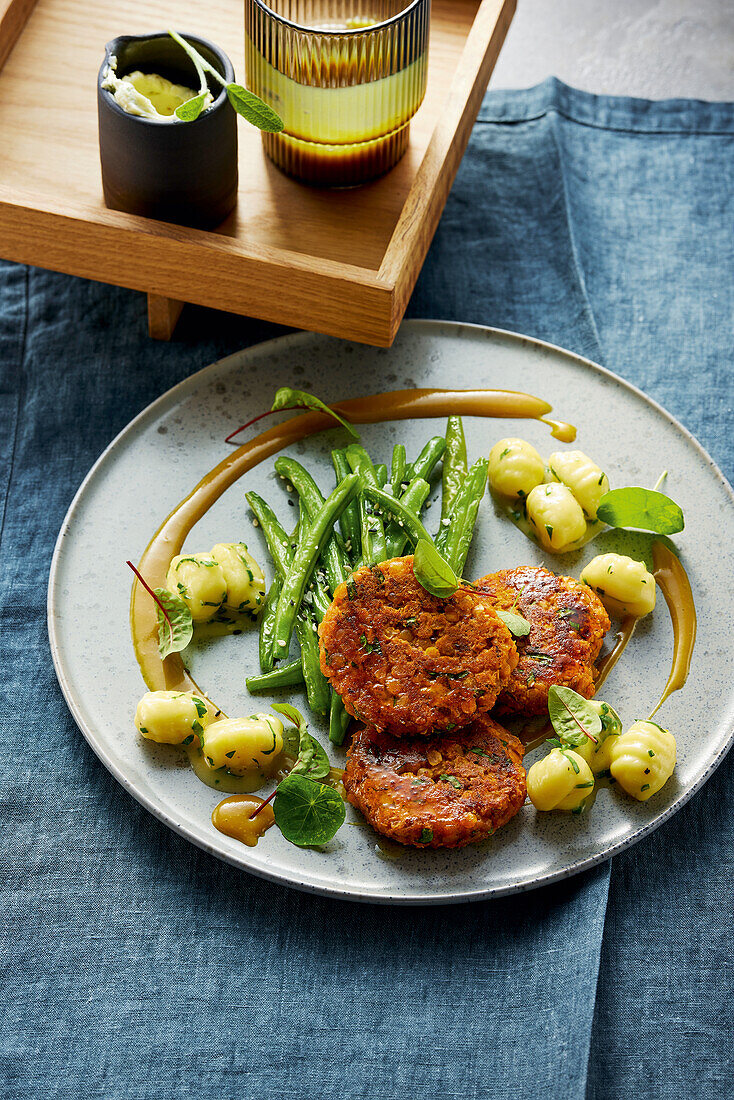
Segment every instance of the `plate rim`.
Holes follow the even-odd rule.
[[[103,745],[85,720],[65,673],[56,622],[56,603],[58,596],[58,573],[64,543],[86,490],[114,448],[137,429],[140,422],[194,380],[250,353],[280,349],[313,338],[324,338],[325,334],[299,330],[248,346],[212,362],[182,379],[143,408],[113,437],[86,474],[70,502],[54,545],[47,589],[47,627],[51,654],[56,676],[69,711],[90,748],[111,775],[145,809],[174,832],[203,851],[240,870],[273,883],[315,895],[368,904],[417,906],[422,905],[462,904],[526,892],[570,878],[611,859],[653,833],[676,813],[698,792],[720,765],[734,743],[734,718],[730,721],[728,735],[707,767],[692,785],[680,793],[665,810],[601,852],[581,859],[572,865],[529,880],[518,879],[512,882],[453,893],[427,892],[405,896],[388,890],[348,887],[319,882],[315,879],[297,879],[260,865],[252,865],[230,852],[220,850],[212,841],[181,822],[141,791],[107,754]],[[475,323],[436,319],[411,318],[404,321],[399,331],[447,329],[457,336],[464,330],[532,346],[561,355],[621,386],[665,418],[694,448],[705,461],[734,505],[734,489],[717,464],[694,435],[662,405],[632,383],[594,361],[553,343],[512,331]]]

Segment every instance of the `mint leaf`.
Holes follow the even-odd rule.
[[[668,535],[683,531],[685,523],[682,510],[671,498],[659,492],[641,487],[627,487],[608,491],[602,498],[597,509],[597,517],[609,526],[621,528],[634,528]]]
[[[155,588],[155,595],[165,609],[168,619],[160,606],[156,606],[158,622],[159,650],[160,655],[163,659],[170,654],[184,650],[191,640],[193,635],[193,623],[191,613],[186,603],[177,595],[164,588]]]
[[[226,87],[228,98],[235,111],[260,130],[271,133],[277,133],[283,131],[284,123],[280,116],[265,102],[259,97],[242,86],[231,82]]]
[[[289,387],[282,387],[276,392],[271,411],[304,406],[312,410],[324,413],[332,417],[344,427],[354,439],[359,439],[359,435],[351,425],[337,413],[318,398],[304,391],[293,389]]]
[[[419,539],[414,550],[413,570],[416,578],[424,589],[438,598],[448,598],[455,593],[459,586],[460,580],[456,575],[451,567],[438,552],[433,544],[423,539]]]
[[[273,806],[276,823],[286,840],[298,846],[311,846],[324,844],[332,838],[345,820],[345,807],[342,799],[333,788],[292,772],[282,780],[278,787]]]

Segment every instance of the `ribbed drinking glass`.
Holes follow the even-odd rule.
[[[248,87],[276,109],[286,124],[281,134],[262,134],[266,152],[284,172],[307,182],[324,186],[352,186],[386,172],[400,159],[408,145],[410,121],[425,96],[431,0],[307,0],[245,0],[245,50]]]

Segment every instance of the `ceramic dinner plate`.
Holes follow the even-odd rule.
[[[374,349],[312,334],[295,334],[239,352],[186,379],[148,407],[109,446],[80,487],[60,532],[51,570],[48,609],[51,646],[58,678],[72,713],[93,750],[126,790],[166,825],[238,869],[313,892],[388,903],[459,902],[528,889],[576,873],[637,842],[679,809],[714,771],[734,738],[734,637],[725,625],[734,621],[734,591],[724,547],[734,544],[733,492],[706,453],[678,423],[642,393],[596,365],[557,348],[516,335],[475,326],[415,321],[404,324],[392,349]],[[346,824],[323,850],[303,850],[288,844],[274,827],[253,849],[215,831],[210,818],[219,796],[196,778],[179,749],[153,745],[136,734],[132,714],[145,688],[131,646],[128,619],[131,578],[125,559],[138,560],[160,522],[229,450],[223,439],[237,426],[270,406],[276,387],[288,384],[316,393],[326,401],[410,386],[519,389],[550,400],[558,417],[578,425],[577,443],[607,472],[612,486],[655,484],[664,465],[670,472],[666,489],[683,507],[687,528],[675,538],[690,578],[698,610],[699,634],[688,684],[666,701],[657,719],[678,738],[678,762],[673,779],[646,804],[602,788],[589,812],[580,815],[538,814],[529,803],[489,841],[456,851],[383,851],[373,830],[348,806]],[[644,620],[601,692],[627,724],[651,711],[667,678],[672,654],[672,627],[662,596],[653,615]],[[266,546],[248,511],[244,491],[253,488],[271,502],[286,527],[293,526],[295,511],[270,459],[232,486],[196,526],[184,549],[205,550],[217,542],[243,540],[272,577]],[[265,710],[269,699],[248,697],[243,678],[258,669],[256,626],[241,635],[201,641],[187,657],[197,683],[232,716]],[[585,561],[610,546],[596,540],[579,552],[551,559],[497,512],[489,495],[484,501],[465,575],[479,576],[496,569],[537,562],[577,577]],[[469,460],[485,453],[502,436],[521,435],[545,455],[560,447],[543,423],[465,418]],[[375,461],[388,461],[394,442],[404,441],[409,457],[446,425],[437,419],[366,425],[360,435]],[[329,449],[346,441],[340,428],[301,442],[292,450],[327,491],[334,485]],[[302,694],[279,694],[306,711]],[[436,526],[439,508],[426,512],[429,530]],[[312,721],[311,729],[326,744],[326,728]],[[343,749],[330,751],[334,765],[343,764]]]

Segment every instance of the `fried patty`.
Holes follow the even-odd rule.
[[[540,714],[547,712],[548,691],[552,685],[565,685],[587,698],[594,697],[594,666],[611,621],[602,603],[592,590],[571,577],[559,576],[540,566],[525,566],[488,575],[476,582],[479,589],[490,595],[500,609],[513,608],[530,622],[530,633],[525,637],[515,639],[520,657],[509,682],[499,696],[496,709],[498,713]]]
[[[478,714],[490,711],[517,662],[517,650],[509,630],[494,612],[492,598],[462,588],[445,600],[430,595],[414,577],[412,555],[358,570],[347,584],[340,585],[319,629],[322,671],[344,702],[346,710],[365,725],[400,736],[439,732],[466,725]]]
[[[357,807],[378,832],[403,844],[429,848],[460,847],[486,838],[517,814],[526,798],[525,770],[522,765],[523,743],[485,714],[460,731],[428,741],[423,738],[400,739],[368,728],[357,729],[347,754],[347,764],[343,779],[348,801]]]

